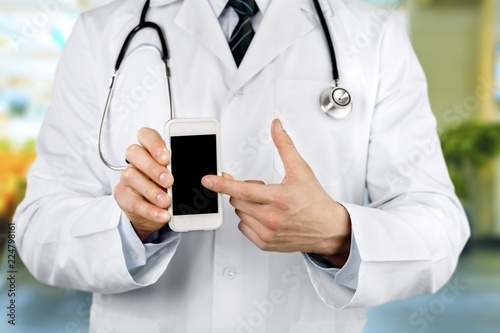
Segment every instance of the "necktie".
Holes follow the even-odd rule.
[[[258,10],[255,0],[229,0],[227,5],[232,7],[238,15],[239,20],[229,40],[229,45],[236,63],[239,66],[246,52],[255,33],[252,27],[251,20]]]

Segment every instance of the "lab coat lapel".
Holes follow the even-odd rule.
[[[231,93],[235,92],[239,89],[263,68],[286,50],[298,40],[312,30],[313,26],[304,13],[298,0],[272,0],[265,14],[261,24],[237,72],[231,88]]]
[[[196,43],[200,43],[216,55],[230,70],[235,71],[237,68],[222,29],[208,1],[192,0],[184,0],[184,3],[176,17],[175,23],[184,30],[194,39]]]

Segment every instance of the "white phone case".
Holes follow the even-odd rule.
[[[217,175],[221,176],[221,163],[220,132],[218,120],[212,118],[189,118],[185,119],[173,119],[167,122],[165,126],[165,135],[167,148],[171,151],[171,162],[176,159],[175,152],[172,152],[171,143],[171,137],[178,136],[187,136],[198,135],[215,134],[216,138],[216,148],[215,148],[217,168]],[[174,215],[173,207],[176,203],[175,198],[175,193],[172,188],[168,188],[167,191],[172,201],[169,210],[171,217],[169,225],[172,230],[178,232],[183,232],[197,230],[213,230],[218,228],[222,225],[223,217],[222,195],[217,192],[217,213],[197,214]],[[172,170],[170,162],[167,167]],[[173,174],[175,184],[175,173],[174,176]]]

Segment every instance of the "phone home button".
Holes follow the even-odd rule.
[[[236,269],[232,267],[228,266],[229,267],[224,268],[223,273],[224,277],[230,280],[235,279],[238,273]]]

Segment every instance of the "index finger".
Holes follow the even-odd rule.
[[[137,134],[137,138],[139,142],[150,154],[157,162],[163,165],[167,165],[169,158],[169,152],[166,147],[165,142],[158,132],[150,128],[144,128],[140,129]]]
[[[272,194],[269,186],[260,183],[246,182],[225,178],[213,175],[209,175],[202,178],[202,185],[215,192],[222,193],[241,200],[248,201],[256,203],[267,204],[272,202]]]

